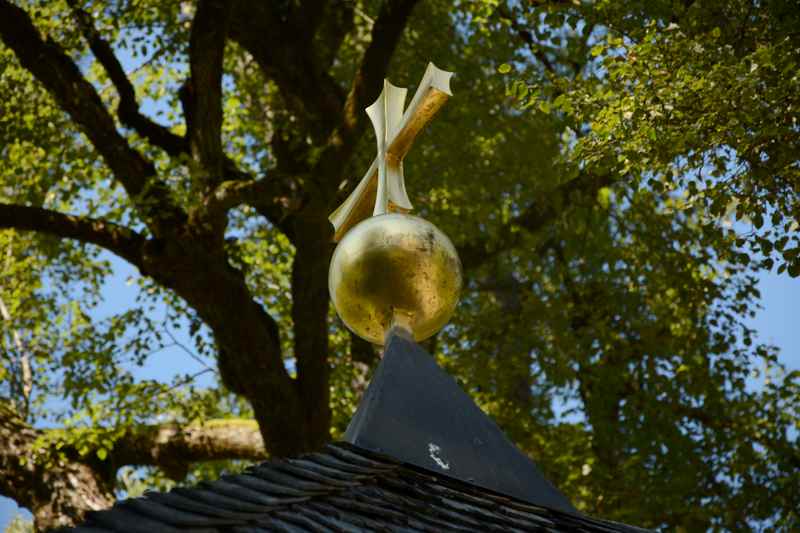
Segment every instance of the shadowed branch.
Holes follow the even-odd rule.
[[[76,64],[55,41],[42,37],[25,11],[6,0],[0,0],[0,36],[6,45],[14,51],[23,67],[36,77],[60,105],[80,127],[101,155],[151,228],[158,234],[183,222],[185,216],[180,209],[170,202],[166,185],[156,180],[154,165],[140,153],[132,148],[127,141],[117,130],[113,119],[106,109],[93,85],[84,78]]]
[[[340,174],[344,166],[342,162],[348,160],[352,154],[358,137],[367,122],[363,110],[376,98],[382,87],[383,80],[387,73],[390,61],[417,0],[389,0],[384,2],[372,28],[370,44],[365,51],[348,93],[341,115],[340,123],[328,138],[326,147],[319,159],[313,174],[322,176],[328,180],[327,186],[333,188],[338,187]]]
[[[225,162],[221,138],[221,129],[223,117],[222,104],[222,80],[224,51],[229,22],[230,7],[227,3],[216,0],[201,0],[198,5],[191,29],[189,53],[190,65],[190,80],[184,88],[187,111],[187,126],[192,155],[202,165],[206,186],[221,181]]]
[[[39,439],[56,437],[54,433],[64,431],[59,429],[47,430],[36,429],[27,424],[8,403],[0,399],[0,494],[14,498],[16,502],[32,510],[37,528],[48,529],[53,527],[74,525],[84,520],[86,511],[103,509],[110,506],[115,500],[108,481],[114,478],[119,467],[127,465],[154,465],[174,479],[183,479],[192,463],[201,461],[231,459],[262,460],[266,458],[262,440],[256,422],[236,419],[211,420],[202,425],[179,426],[170,424],[135,427],[116,439],[102,461],[96,453],[100,448],[85,450],[83,455],[66,442],[59,447],[63,459],[49,461]]]
[[[532,203],[507,224],[503,225],[498,235],[491,237],[484,237],[458,246],[458,252],[465,270],[477,268],[498,255],[516,246],[521,242],[523,234],[519,230],[524,230],[530,233],[535,233],[548,225],[573,204],[575,195],[580,195],[594,198],[600,189],[609,185],[613,182],[611,175],[600,176],[584,174],[557,187],[545,195],[541,201]]]
[[[146,241],[144,236],[128,228],[100,219],[70,215],[38,207],[0,203],[0,227],[25,231],[35,231],[63,238],[73,239],[86,243],[94,244],[110,251],[138,267],[142,265],[141,250]]]
[[[89,45],[92,52],[103,67],[116,89],[120,99],[117,109],[117,115],[122,124],[131,128],[155,146],[159,147],[172,156],[188,152],[188,143],[185,138],[171,132],[168,128],[157,123],[148,118],[140,112],[134,88],[112,48],[109,42],[102,37],[93,24],[91,15],[77,5],[76,0],[68,0],[83,35]]]
[[[231,459],[264,460],[267,456],[257,422],[250,420],[226,420],[210,420],[202,425],[191,425],[183,427],[168,424],[135,428],[122,438],[116,441],[108,456],[116,467],[127,465],[150,465],[160,467],[171,479],[182,480],[192,463],[204,461]]]

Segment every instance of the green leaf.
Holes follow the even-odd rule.
[[[598,190],[597,195],[597,201],[604,209],[608,209],[610,205],[611,191],[610,187],[603,187]]]

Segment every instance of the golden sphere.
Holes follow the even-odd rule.
[[[462,284],[461,264],[454,246],[447,236],[427,220],[407,214],[391,213],[367,218],[347,232],[334,251],[329,272],[329,290],[334,306],[345,325],[360,337],[375,344],[382,345],[389,329],[395,325],[403,327],[413,334],[415,340],[420,341],[430,337],[445,325],[455,310]]]

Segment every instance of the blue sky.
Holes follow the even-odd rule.
[[[759,333],[759,337],[762,341],[776,345],[780,348],[780,360],[791,370],[800,370],[800,320],[798,320],[798,305],[800,305],[800,278],[790,278],[786,273],[782,275],[768,274],[761,276],[759,285],[762,295],[762,300],[764,308],[754,319],[750,321],[750,325]]]

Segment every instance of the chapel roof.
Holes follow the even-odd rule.
[[[117,502],[111,509],[90,513],[86,522],[72,531],[87,533],[116,532],[134,533],[179,532],[358,532],[366,531],[445,532],[527,531],[624,532],[645,531],[634,527],[581,515],[529,458],[522,453],[423,348],[401,332],[389,335],[382,359],[341,442],[329,445],[319,452],[295,458],[272,460],[191,488],[176,488],[166,493],[150,492],[141,497]]]
[[[458,532],[517,531],[540,532],[568,531],[579,532],[641,532],[645,530],[621,524],[534,505],[411,465],[361,449],[347,443],[335,443],[318,452],[294,459],[274,460],[251,467],[241,474],[225,475],[217,481],[201,483],[193,488],[176,488],[166,493],[148,492],[142,497],[120,501],[108,510],[90,513],[86,523],[72,530],[79,533],[123,532],[127,533],[214,532],[254,533],[261,532],[351,532],[374,531],[420,532]]]

